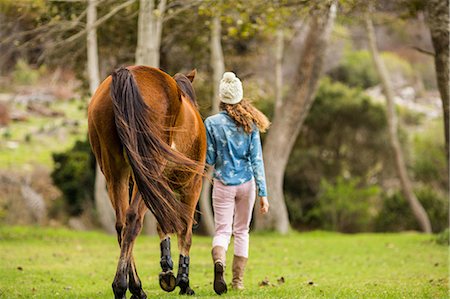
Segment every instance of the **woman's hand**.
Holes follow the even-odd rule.
[[[263,196],[265,197],[259,196],[260,204],[260,212],[261,214],[265,214],[267,213],[269,209],[269,205],[267,197]]]

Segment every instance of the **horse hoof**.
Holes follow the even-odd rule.
[[[195,295],[195,293],[188,285],[186,289],[181,289],[179,293],[179,295],[187,295],[191,296]]]
[[[147,297],[146,293],[142,290],[141,290],[139,295],[131,294],[133,295],[129,298],[132,299],[147,299]]]
[[[173,273],[174,272],[170,270],[166,272],[161,272],[159,275],[159,282],[161,289],[162,289],[167,292],[171,292],[175,289],[176,285],[176,279]]]

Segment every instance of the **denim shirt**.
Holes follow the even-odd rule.
[[[224,111],[209,117],[204,121],[207,133],[207,154],[206,163],[210,165],[214,165],[215,170],[214,177],[226,185],[239,185],[250,181],[254,176],[259,196],[267,196],[264,167],[259,130],[256,128],[249,134],[244,131],[242,127],[237,126],[233,119]]]

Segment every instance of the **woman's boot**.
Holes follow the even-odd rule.
[[[245,268],[248,258],[243,257],[234,255],[233,262],[233,266],[232,270],[233,274],[232,285],[233,289],[239,290],[243,290],[244,289],[244,285],[243,280]]]
[[[227,287],[226,283],[224,279],[225,266],[226,262],[226,252],[224,248],[220,246],[215,246],[212,250],[212,256],[214,264],[214,284],[213,282],[214,291],[219,295],[220,295],[227,292]]]

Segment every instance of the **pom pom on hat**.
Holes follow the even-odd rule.
[[[220,83],[219,92],[220,100],[225,103],[230,104],[237,104],[242,100],[243,96],[243,90],[241,81],[236,76],[233,72],[225,72]]]

